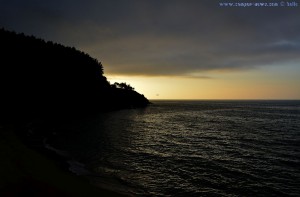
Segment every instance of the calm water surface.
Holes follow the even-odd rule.
[[[135,196],[300,196],[300,101],[153,101],[154,105],[141,109],[124,110],[100,115],[90,120],[65,124],[59,129],[65,131],[52,142],[56,148],[68,151],[71,157],[80,163],[73,162],[73,171],[88,175],[94,184],[109,188]]]

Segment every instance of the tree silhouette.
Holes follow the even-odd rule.
[[[2,117],[8,114],[13,116],[18,115],[22,117],[38,116],[48,114],[51,116],[57,116],[63,112],[71,114],[73,113],[84,114],[89,111],[104,111],[132,107],[139,107],[146,106],[149,102],[145,97],[134,91],[134,88],[125,83],[116,83],[111,86],[104,75],[102,64],[96,59],[91,57],[87,54],[72,47],[67,47],[60,44],[35,38],[34,36],[28,36],[0,29],[0,80],[1,100],[0,105]]]
[[[134,88],[128,84],[127,84],[123,82],[121,83],[115,82],[113,85],[113,87],[120,88],[125,90],[134,91]]]

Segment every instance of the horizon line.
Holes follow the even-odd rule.
[[[148,99],[151,101],[300,101],[300,99]]]

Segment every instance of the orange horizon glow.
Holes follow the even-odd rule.
[[[131,76],[107,74],[106,76],[111,83],[118,82],[125,82],[134,87],[136,91],[144,95],[150,100],[300,100],[300,90],[299,86],[300,82],[299,72],[289,72],[288,68],[281,70],[272,67],[263,69],[233,72],[214,72],[209,72],[210,78],[194,78],[178,76],[161,76],[157,77],[153,76]]]

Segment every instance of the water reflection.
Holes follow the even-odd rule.
[[[61,148],[69,151],[80,161],[86,163],[88,168],[94,172],[93,180],[95,183],[130,191],[135,195],[210,195],[255,195],[262,194],[285,195],[299,192],[298,188],[294,186],[299,178],[296,168],[300,161],[299,152],[299,137],[300,125],[299,102],[293,103],[243,102],[230,102],[204,101],[202,102],[159,102],[144,109],[125,110],[103,114],[91,119],[66,125],[60,128],[65,131],[56,143]]]

